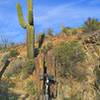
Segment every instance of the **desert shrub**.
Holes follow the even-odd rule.
[[[26,84],[25,88],[26,92],[27,92],[31,95],[34,96],[36,92],[33,81],[31,80],[29,80]]]
[[[33,59],[28,61],[27,62],[27,67],[26,68],[28,72],[28,74],[32,74],[32,73],[35,68],[36,67],[32,65],[34,65],[34,60]]]
[[[5,53],[4,53],[0,59],[1,62],[4,63],[5,63],[5,62],[8,58],[9,60],[10,54],[11,53],[7,52]]]
[[[72,33],[73,35],[77,34],[77,29],[72,29]]]
[[[71,41],[73,42],[70,42],[66,43],[68,42],[63,42],[56,46],[53,51],[54,53],[54,54],[56,61],[56,66],[58,70],[62,76],[66,77],[68,74],[72,75],[76,74],[73,72],[78,69],[76,68],[77,64],[78,63],[84,61],[85,57],[85,54],[82,49],[80,45],[81,44],[76,41]]]
[[[90,32],[98,30],[100,28],[100,24],[97,19],[93,18],[88,18],[85,22],[83,26],[83,27],[85,31],[86,32]]]
[[[67,35],[71,35],[72,33],[72,31],[70,27],[64,27],[63,25],[62,30],[62,32],[66,34]]]
[[[21,58],[18,58],[12,62],[7,70],[6,69],[5,76],[7,76],[9,78],[13,77],[17,75],[19,75],[21,79],[25,79],[28,78],[29,75],[33,73],[35,66],[33,66],[34,61],[32,60],[29,61],[29,60]]]
[[[7,91],[7,89],[12,87],[12,88],[16,85],[10,80],[6,80],[8,79],[0,81],[0,92]]]
[[[15,50],[11,50],[10,53],[11,58],[12,57],[17,57],[15,56],[19,55],[18,51],[14,49]]]
[[[0,100],[18,100],[17,95],[14,94],[14,93],[11,93],[11,91],[8,90],[8,88],[14,88],[15,87],[15,84],[11,80],[7,80],[8,79],[0,81]],[[12,96],[14,99],[11,99]],[[15,97],[15,98],[14,97]]]
[[[2,46],[4,45],[0,44],[0,50],[5,53],[5,52],[9,51],[7,50],[9,49]]]
[[[33,65],[34,61],[32,60],[26,60],[25,64],[24,62],[24,67],[22,68],[21,75],[21,79],[25,79],[31,74],[32,74],[35,68],[35,66],[33,66],[34,64]]]
[[[17,58],[17,59],[12,62],[11,61],[10,67],[6,70],[5,74],[9,79],[11,77],[19,74],[23,68],[25,63],[25,60],[21,58]]]
[[[63,25],[62,30],[62,32],[66,34],[67,35],[73,35],[77,34],[77,28],[64,27]]]

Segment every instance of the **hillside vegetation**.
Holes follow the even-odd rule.
[[[29,68],[27,61],[26,48],[26,44],[7,48],[5,52],[1,49],[0,53],[1,57],[1,67],[0,69],[2,69],[3,61],[7,56],[10,56],[11,61],[9,66],[7,68],[2,77],[0,84],[0,90],[1,92],[0,97],[2,100],[6,100],[6,98],[8,98],[14,100],[19,100],[16,98],[30,98],[35,100],[38,95],[42,98],[41,93],[40,93],[42,86],[42,82],[38,79],[40,79],[40,74],[44,73],[43,72],[43,55],[45,51],[46,53],[46,61],[48,70],[48,74],[49,73],[55,76],[56,80],[58,81],[57,90],[57,96],[56,100],[99,100],[100,96],[100,46],[100,30],[99,30],[89,33],[79,33],[68,35],[66,33],[62,32],[57,36],[53,36],[49,34],[46,35],[39,54],[38,55],[35,59],[36,68],[32,75],[28,75],[27,69]],[[56,60],[56,65],[55,62],[54,57]],[[56,69],[56,73],[55,75],[55,71]]]
[[[34,30],[35,30],[33,18],[33,13],[32,0],[28,0],[27,5],[28,15],[28,19],[27,23],[24,19],[24,18],[20,3],[17,3],[17,10],[19,22],[22,28],[26,30],[27,32],[26,38],[27,37],[25,44],[10,44],[6,43],[6,39],[1,46],[0,44],[0,100],[44,100],[44,82],[41,80],[46,70],[50,77],[57,81],[53,81],[54,84],[50,86],[50,96],[51,96],[56,100],[100,100],[100,23],[97,19],[93,18],[88,18],[81,27],[75,28],[68,27],[62,26],[62,30],[58,34],[54,35],[52,29],[48,29],[48,32],[39,34],[37,38],[36,39],[35,34]]]

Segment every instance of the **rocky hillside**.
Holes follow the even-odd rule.
[[[26,45],[22,45],[9,48],[7,51],[8,52],[4,52],[0,51],[1,63],[0,62],[1,68],[0,68],[1,70],[3,65],[2,60],[5,56],[9,55],[12,50],[17,50],[14,52],[18,52],[18,54],[15,53],[16,56],[12,56],[10,64],[7,68],[0,82],[0,100],[8,100],[8,98],[11,100],[17,100],[21,99],[26,100],[37,100],[35,99],[43,100],[42,89],[42,83],[40,80],[40,76],[43,72],[43,53],[44,47],[46,51],[47,49],[46,60],[46,65],[48,69],[48,73],[53,75],[58,82],[57,86],[56,84],[56,89],[55,91],[54,89],[55,95],[57,91],[57,96],[56,100],[99,100],[100,98],[100,30],[99,30],[90,34],[72,35],[66,35],[62,33],[60,35],[56,36],[46,36],[43,44],[39,54],[35,59],[36,68],[32,75],[29,76],[28,77],[26,72],[27,66],[26,61],[27,63],[26,56]],[[86,54],[85,59],[82,63],[78,63],[77,66],[74,66],[75,68],[74,72],[79,72],[76,74],[82,78],[81,79],[83,80],[78,80],[77,77],[72,77],[74,76],[70,75],[67,77],[66,78],[59,75],[59,69],[56,67],[54,58],[53,53],[53,49],[62,42],[66,42],[69,43],[73,41],[77,41],[81,44],[82,48],[85,53]],[[81,77],[85,77],[86,78],[83,78]],[[41,98],[36,98],[39,97]]]

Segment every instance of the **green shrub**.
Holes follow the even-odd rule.
[[[6,70],[5,75],[9,78],[13,76],[18,75],[22,70],[24,66],[25,62],[25,60],[21,58],[17,58],[17,59],[12,62],[11,61],[10,67]]]
[[[70,27],[64,27],[63,25],[62,29],[62,33],[63,32],[67,35],[72,35],[72,31]]]
[[[35,67],[33,63],[35,62],[32,60],[25,59],[21,58],[18,58],[12,62],[11,63],[8,69],[6,70],[5,75],[6,76],[9,78],[17,75],[20,75],[21,80],[22,79],[26,79],[30,74],[32,74]]]
[[[93,18],[88,18],[85,22],[83,26],[83,27],[85,31],[86,32],[90,32],[98,30],[100,28],[100,24],[97,19]]]
[[[25,64],[24,62],[24,67],[22,69],[21,73],[21,77],[22,79],[26,79],[30,74],[32,74],[35,68],[34,63],[33,65],[34,61],[32,60],[26,60]]]
[[[29,80],[26,85],[25,88],[25,89],[29,94],[33,96],[33,94],[34,96],[36,92],[33,81],[31,80]]]
[[[15,56],[19,55],[18,51],[16,50],[11,50],[10,53],[11,58],[12,57],[17,57]]]
[[[28,74],[32,74],[34,69],[35,69],[34,62],[34,60],[33,59],[29,60],[28,59],[26,66],[27,64],[26,69],[28,73]]]
[[[72,33],[73,35],[77,34],[77,29],[72,29]]]
[[[54,50],[53,50],[57,65],[58,66],[56,66],[61,75],[67,77],[65,76],[69,74],[74,75],[75,73],[74,74],[75,70],[77,70],[77,68],[76,67],[78,62],[80,62],[84,61],[85,57],[85,54],[82,49],[80,45],[81,44],[76,41],[71,41],[73,42],[67,42],[69,43],[63,42],[61,43],[54,48]]]
[[[62,30],[62,32],[66,34],[67,35],[73,35],[77,34],[77,28],[64,27],[63,25]]]
[[[10,55],[9,52],[4,53],[1,57],[0,60],[2,63],[5,63],[6,60],[9,59]]]

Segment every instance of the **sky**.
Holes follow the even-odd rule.
[[[52,28],[54,30],[54,34],[56,34],[60,32],[61,28],[62,25],[72,27],[78,27],[82,25],[83,25],[84,21],[89,17],[96,18],[100,20],[100,0],[33,0],[34,12],[35,31],[36,34],[47,31],[48,28]],[[27,0],[1,0],[0,3],[0,36],[7,38],[9,42],[24,42],[26,38],[26,30],[22,28],[19,24],[16,7],[17,2],[19,2],[21,4],[25,20],[27,21],[27,3],[26,5]],[[0,37],[0,41],[1,43],[1,39]]]

